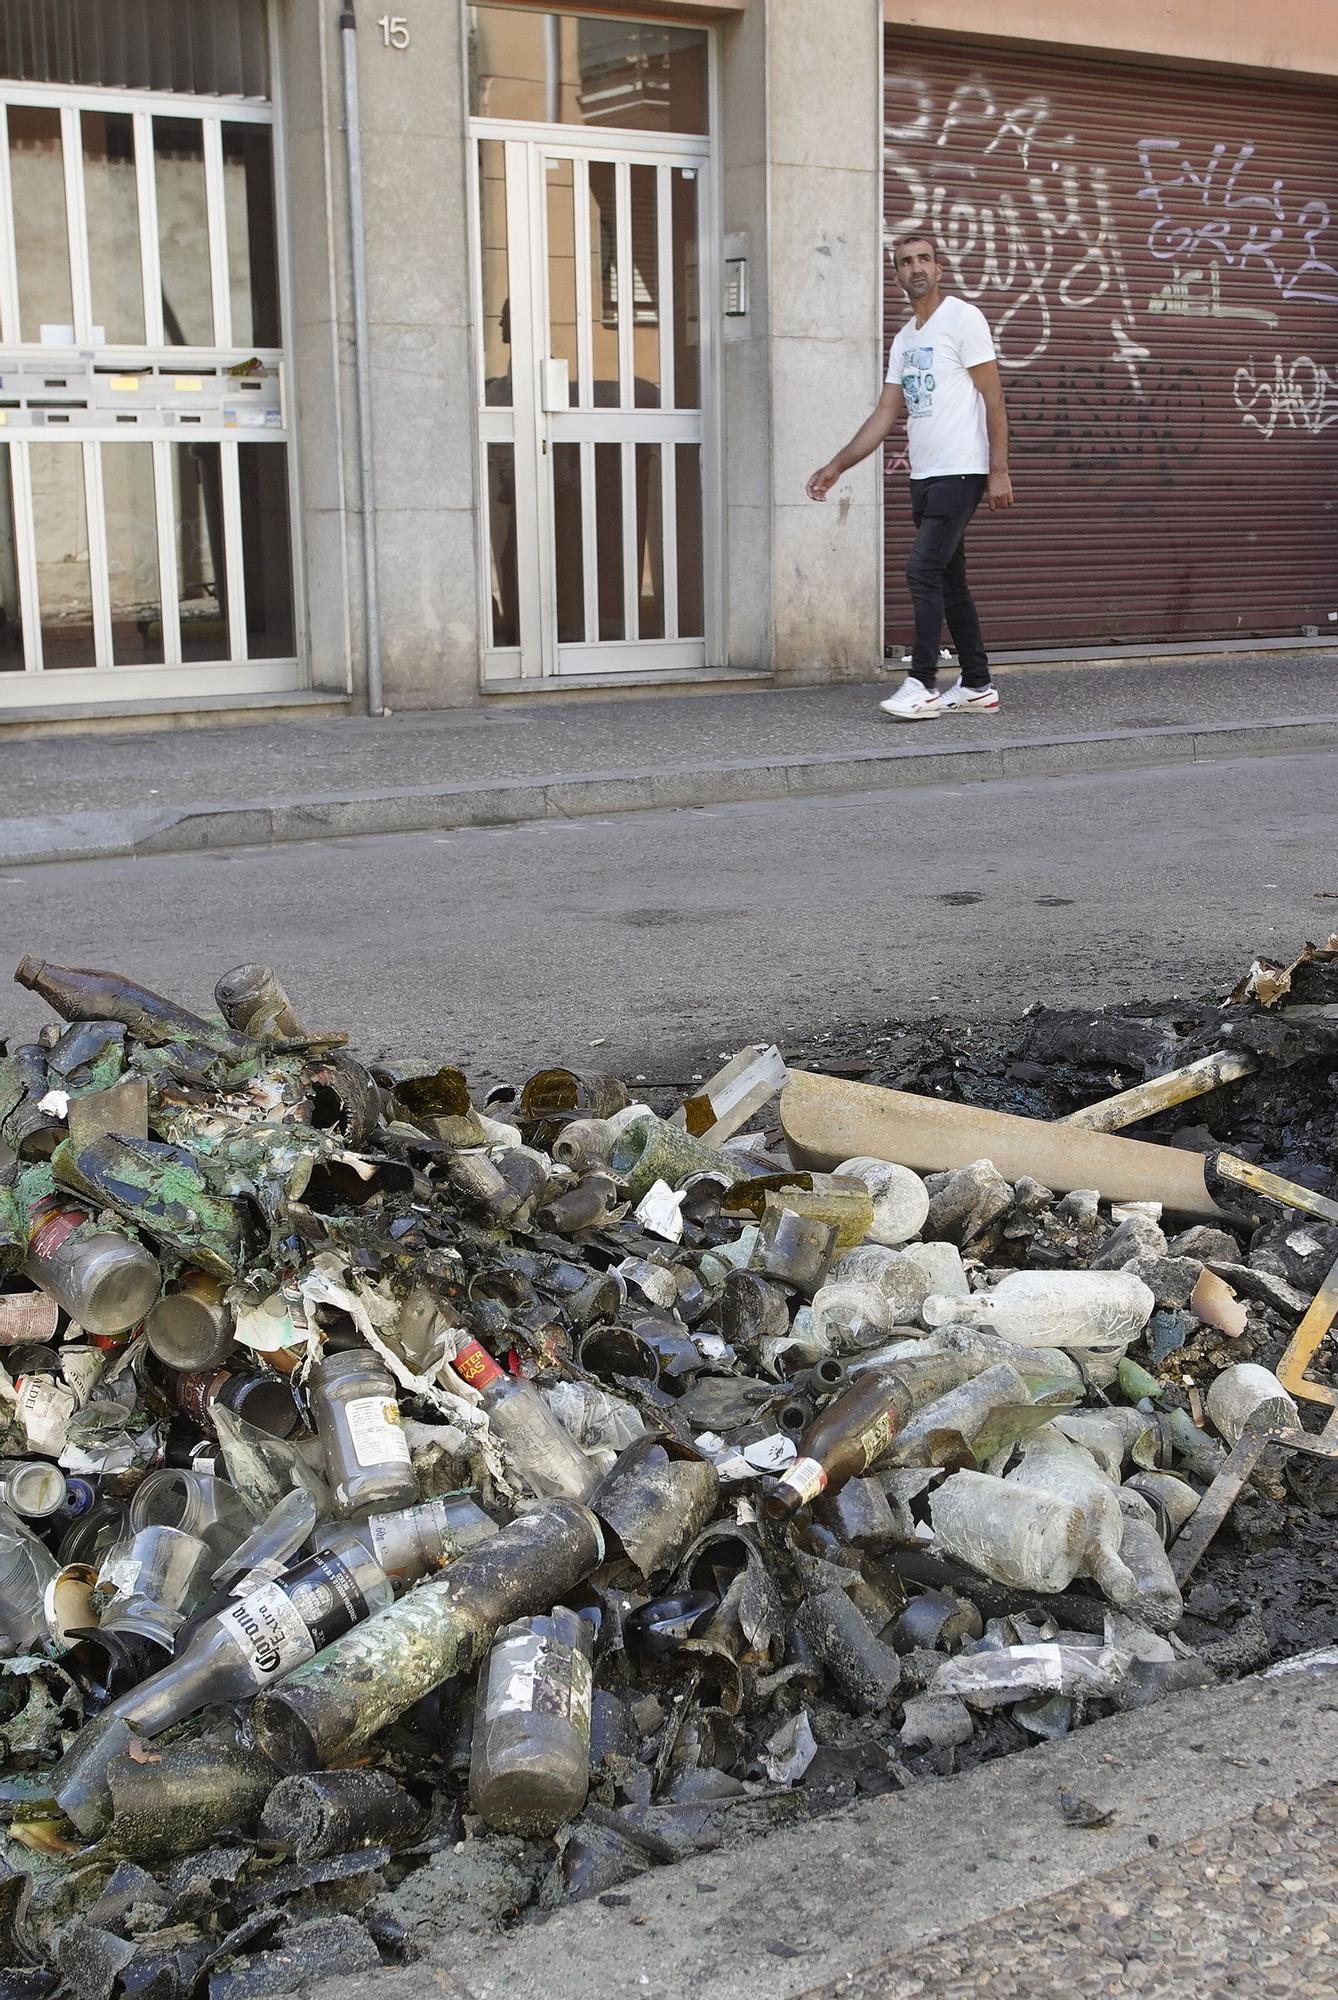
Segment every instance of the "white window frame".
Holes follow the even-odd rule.
[[[216,421],[187,426],[148,421],[118,429],[114,415],[81,410],[77,423],[43,428],[7,424],[0,408],[0,444],[8,447],[26,670],[0,673],[0,714],[23,708],[296,690],[307,685],[307,608],[301,551],[299,465],[292,425],[287,350],[234,346],[226,236],[223,122],[265,125],[272,133],[280,323],[289,347],[294,339],[292,265],[278,24],[273,6],[267,9],[273,100],[0,81],[0,372],[39,359],[52,365],[92,352],[99,368],[140,369],[156,365],[188,379],[200,368],[225,368],[255,355],[279,370],[281,428],[253,432]],[[61,114],[75,348],[63,351],[18,339],[18,294],[6,106],[12,103],[55,108]],[[130,114],[134,120],[145,343],[92,347],[94,312],[88,249],[81,118],[84,111]],[[66,450],[82,447],[97,665],[91,669],[43,670],[29,451],[34,442],[58,442]],[[168,346],[162,324],[156,191],[151,121],[155,117],[183,117],[202,124],[215,347]],[[165,661],[154,667],[117,666],[114,661],[100,447],[120,441],[152,447]],[[216,663],[182,664],[170,447],[196,442],[219,443],[227,591],[228,657]],[[248,659],[238,449],[245,442],[284,453],[287,478],[295,649],[290,658]]]

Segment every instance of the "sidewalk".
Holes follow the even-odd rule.
[[[1319,750],[1338,746],[1338,655],[1312,652],[1001,669],[1002,712],[899,726],[880,715],[876,704],[900,679],[894,674],[871,684],[575,702],[544,702],[398,714],[386,719],[328,719],[119,735],[55,736],[0,744],[0,865],[177,851],[801,796]]]

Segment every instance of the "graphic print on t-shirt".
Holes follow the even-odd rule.
[[[934,346],[930,344],[904,350],[902,361],[901,384],[910,416],[928,415],[932,410],[934,390],[936,386],[934,372]]]

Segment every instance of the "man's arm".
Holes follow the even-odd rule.
[[[885,385],[875,409],[849,442],[807,480],[805,489],[810,500],[821,501],[843,473],[864,459],[884,442],[897,422],[906,416],[905,396],[899,383]]]
[[[1009,508],[1014,502],[1008,459],[1009,430],[1001,378],[997,361],[992,360],[970,367],[969,372],[985,403],[990,460],[986,503],[991,510]]]

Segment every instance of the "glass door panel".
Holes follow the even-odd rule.
[[[43,667],[45,671],[93,668],[96,662],[84,449],[81,443],[36,442],[29,446],[33,531]]]
[[[153,447],[150,443],[115,442],[101,446],[103,499],[109,584],[113,662],[118,666],[163,664],[165,660]]]
[[[65,171],[61,112],[54,107],[11,104],[8,108],[9,163],[18,285],[19,337],[22,342],[72,346],[74,339],[72,290],[67,221]]]
[[[0,442],[0,673],[21,673],[25,666],[23,629],[18,577],[18,565],[10,447]]]
[[[164,337],[169,346],[210,347],[215,339],[211,257],[203,125],[198,119],[153,117],[153,133]]]
[[[85,110],[81,117],[85,205],[87,220],[92,317],[110,345],[137,345],[146,341],[134,124],[129,114]]]
[[[221,470],[221,447],[214,442],[172,446],[173,504],[182,661],[187,662],[220,662],[231,658],[227,609],[228,600]]]
[[[568,675],[600,679],[705,666],[698,187],[704,161],[674,150],[509,138],[477,140],[482,398],[479,421],[487,488],[489,559],[487,674],[498,681]]]

